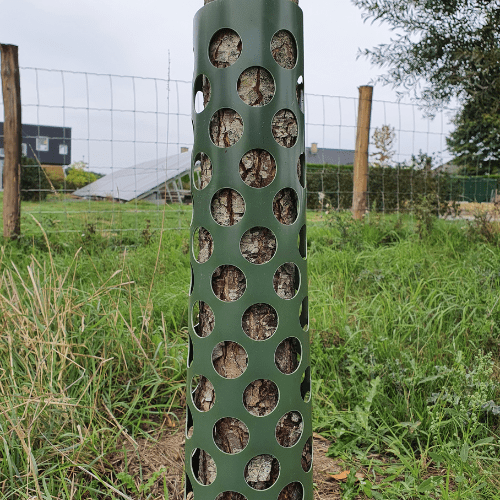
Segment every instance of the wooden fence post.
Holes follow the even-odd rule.
[[[4,110],[4,154],[3,185],[4,189],[3,204],[3,237],[14,239],[20,236],[20,211],[21,207],[20,198],[21,152],[22,137],[20,79],[18,56],[18,46],[0,44],[1,60],[1,73]]]
[[[370,128],[373,88],[372,86],[361,86],[359,89],[359,100],[357,130],[354,162],[353,177],[353,201],[352,210],[354,219],[361,220],[366,212],[367,207],[368,169],[368,151]]]

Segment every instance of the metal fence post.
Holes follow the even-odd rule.
[[[195,139],[192,170],[210,168],[210,178],[199,186],[193,185],[193,202],[190,305],[186,441],[186,497],[198,499],[239,500],[254,498],[312,500],[312,430],[306,251],[306,211],[304,117],[302,108],[303,48],[302,10],[291,0],[217,0],[206,5],[196,14],[194,26],[195,61],[192,114]],[[216,67],[211,61],[212,42],[216,36],[222,47],[234,33],[241,41],[229,55],[228,65]],[[274,169],[267,171],[265,182],[255,186],[245,172],[246,160],[252,156],[266,159]],[[216,440],[221,428],[235,422],[241,431],[236,452],[229,452]],[[283,36],[293,41],[295,52],[293,65],[287,66],[275,55],[276,37]],[[225,270],[239,283],[238,294],[226,290],[222,296],[215,288],[218,277]],[[241,81],[256,76],[254,104],[249,105],[238,91]],[[260,259],[258,245],[252,251],[252,238],[258,234],[268,236],[268,252]],[[267,335],[262,338],[251,337],[246,326],[251,315],[259,316],[253,323],[259,330],[265,323]],[[217,363],[221,356],[235,356],[235,374],[220,371]],[[273,96],[262,96],[261,76],[273,80]],[[242,125],[234,130],[222,129],[221,115]],[[204,325],[192,318],[197,309],[210,312]],[[196,94],[203,91],[205,108],[198,113],[194,105]],[[193,250],[201,239],[211,242],[198,256]],[[222,222],[218,212],[233,213],[237,204],[237,217]],[[291,368],[282,365],[280,360],[283,350],[289,351]],[[273,400],[271,406],[259,407],[259,399]],[[285,141],[280,134],[284,129],[291,133]],[[253,174],[263,176],[255,162]],[[288,427],[294,430],[284,439]]]

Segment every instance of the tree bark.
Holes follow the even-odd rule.
[[[240,164],[240,174],[245,183],[256,188],[266,187],[273,179],[276,171],[275,159],[265,150],[255,150],[244,156]],[[267,103],[275,93],[274,83],[267,71],[251,68],[238,80],[238,92],[242,100],[252,106],[259,106]],[[273,335],[277,325],[276,311],[269,304],[255,304],[244,313],[242,321],[243,330],[251,339],[264,340]],[[276,249],[276,238],[267,228],[255,227],[242,239],[240,247],[243,255],[246,259],[257,264],[268,261]],[[244,403],[248,411],[255,415],[264,415],[273,410],[278,401],[278,389],[272,381],[258,380],[248,386],[244,394]],[[237,376],[247,368],[247,356],[245,350],[235,342],[223,342],[214,351],[212,360],[217,371],[224,376]],[[227,417],[222,425],[216,426],[214,439],[218,447],[226,453],[236,453],[244,448],[248,440],[248,429],[241,421]],[[212,64],[219,68],[227,67],[240,56],[242,45],[237,34],[230,30],[224,30],[213,39],[209,50]],[[211,123],[210,130],[212,140],[218,147],[228,147],[235,143],[242,125],[240,116],[235,112],[227,109],[216,114]],[[262,455],[250,461],[245,471],[245,478],[252,487],[258,490],[266,489],[276,481],[279,473],[277,460],[269,455]],[[228,226],[238,222],[245,209],[234,190],[224,189],[218,193],[212,205],[212,213],[217,223]],[[242,274],[236,267],[227,265],[220,268],[214,275],[212,283],[215,294],[223,301],[241,295],[246,283]],[[285,446],[296,442],[302,431],[302,418],[298,412],[291,412],[280,420],[277,440]],[[283,224],[292,224],[297,216],[297,199],[295,193],[284,189],[272,207],[277,218]],[[287,148],[297,141],[297,123],[292,120],[288,113],[279,112],[273,126],[273,132],[279,143]],[[288,339],[281,344],[276,354],[276,365],[286,373],[291,373],[298,368],[297,343]],[[293,297],[296,288],[295,275],[285,265],[280,268],[274,277],[275,289],[279,287],[279,295],[285,298]],[[213,385],[203,377],[193,395],[196,407],[208,410],[213,405],[215,397]],[[215,477],[212,458],[202,451],[200,455],[198,477],[203,484],[210,484]],[[280,38],[280,44],[273,47],[273,55],[288,62],[291,57],[296,58],[296,46],[287,36]],[[213,320],[202,302],[200,306],[198,332],[202,337],[209,333]],[[293,500],[300,497],[302,490],[297,482],[282,491],[279,500]],[[212,239],[200,231],[199,244],[200,254],[209,255],[213,246]],[[206,186],[211,178],[211,167],[204,165],[202,157],[201,187]],[[243,500],[244,496],[233,492],[226,492],[219,495],[216,500]],[[206,105],[210,97],[204,84],[204,101]],[[206,4],[217,0],[204,0]],[[297,4],[299,0],[290,0]]]

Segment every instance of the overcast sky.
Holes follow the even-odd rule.
[[[203,4],[203,0],[143,0],[139,1],[121,0],[0,0],[2,11],[0,42],[18,45],[20,52],[20,65],[25,66],[167,78],[168,49],[171,56],[171,76],[176,79],[191,80],[193,64],[192,39],[192,21],[195,13]],[[359,85],[367,84],[379,71],[362,58],[356,59],[358,49],[389,41],[390,32],[385,25],[364,23],[359,9],[353,6],[349,0],[303,0],[299,3],[304,11],[305,25],[305,55],[307,92],[329,94],[355,96]],[[378,98],[394,98],[394,93],[388,89],[377,89]]]
[[[191,81],[193,68],[192,23],[196,11],[203,6],[203,0],[144,0],[132,2],[128,0],[0,0],[1,16],[0,43],[19,45],[20,66],[110,74],[162,78],[168,78],[168,55],[170,51],[170,79]],[[392,34],[388,26],[378,23],[363,22],[362,12],[347,0],[301,0],[300,5],[304,11],[305,27],[305,89],[307,94],[324,94],[357,98],[359,86],[370,83],[382,70],[372,66],[364,57],[356,58],[360,49],[388,42]],[[342,129],[322,126],[311,126],[306,132],[306,141],[330,147],[353,148],[356,101],[328,101],[311,98],[306,103],[306,122],[321,123],[323,110],[328,107],[326,122],[337,123],[342,114]],[[406,130],[408,137],[398,136],[400,147],[404,144],[406,157],[422,148],[431,152],[442,148],[443,136],[434,144],[429,144],[430,135],[425,136],[425,130],[443,131],[443,123],[428,124],[413,107],[401,108],[380,103],[374,110],[372,125],[390,123],[400,130]],[[61,92],[57,82],[39,77],[41,100],[53,105]],[[32,123],[55,124],[59,119],[39,110],[35,118],[28,109],[23,115]],[[27,101],[34,97],[34,73],[23,72],[21,85]],[[374,90],[374,100],[397,101],[394,89],[377,85]],[[176,131],[178,144],[189,143],[190,118],[186,118]],[[179,110],[190,110],[189,84],[185,91],[179,91],[172,101],[179,100]],[[71,90],[75,95],[74,103],[78,102],[78,85],[67,77],[66,82],[66,104],[70,99]],[[126,122],[118,123],[115,115],[113,140],[119,135],[121,126],[125,136]],[[114,107],[123,94],[117,83],[113,83]],[[106,125],[104,119],[93,119],[92,131]],[[78,144],[74,140],[74,159],[81,159],[84,153],[78,150]],[[78,120],[74,116],[74,137],[87,133],[76,129]],[[93,94],[96,100],[105,95],[108,90],[96,90]],[[108,165],[110,160],[100,154],[98,165]],[[151,91],[136,89],[137,93],[146,95]],[[422,128],[420,140],[413,131]],[[122,107],[131,108],[132,97]],[[66,124],[73,119],[66,114]],[[140,157],[149,157],[145,151]]]

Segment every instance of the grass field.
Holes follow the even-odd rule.
[[[168,229],[185,229],[189,227],[191,215],[191,208],[186,205],[177,204],[169,205],[157,205],[148,202],[135,200],[126,204],[112,201],[101,201],[97,202],[79,199],[70,195],[48,195],[47,200],[41,202],[31,201],[22,201],[21,222],[23,234],[27,236],[41,234],[35,219],[51,234],[62,233],[66,234],[71,233],[100,232],[107,236],[113,237],[120,233],[126,237],[126,233],[157,230],[161,228]],[[3,193],[0,191],[0,214],[3,214]]]
[[[471,222],[434,220],[428,213],[417,217],[371,216],[363,223],[354,223],[348,214],[311,215],[308,236],[310,326],[313,372],[314,430],[332,442],[328,452],[352,472],[339,486],[342,498],[411,499],[500,499],[499,439],[500,422],[500,230],[494,222],[479,218]],[[161,233],[162,210],[153,224],[151,217],[126,205],[112,207],[133,231],[100,230],[98,219],[83,219],[81,214],[71,217],[74,232],[44,235],[28,212],[40,214],[39,205],[23,205],[24,224],[31,224],[28,235],[15,242],[3,242],[0,259],[0,499],[56,499],[167,498],[178,498],[160,472],[143,476],[118,473],[111,458],[124,441],[153,440],[165,425],[175,426],[184,406],[185,394],[188,285],[190,278],[188,236],[185,229]],[[165,218],[187,227],[191,216],[189,207],[165,212]],[[36,217],[47,229],[62,223]],[[354,472],[364,470],[362,481],[355,480]],[[104,204],[86,203],[99,211]]]

